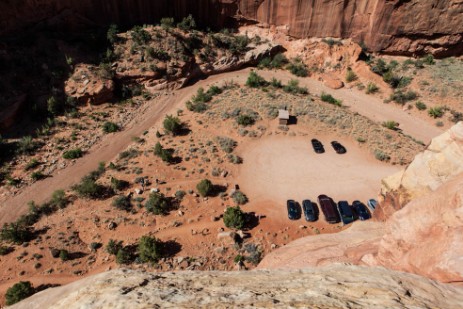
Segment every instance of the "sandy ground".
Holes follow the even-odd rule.
[[[286,214],[285,203],[287,199],[294,199],[300,202],[304,199],[317,200],[317,195],[326,194],[337,200],[347,200],[351,202],[357,199],[365,201],[370,198],[376,198],[380,189],[381,179],[399,170],[400,166],[392,166],[373,159],[367,152],[360,149],[352,143],[345,140],[338,139],[347,149],[347,153],[342,155],[336,154],[329,143],[336,137],[324,136],[314,136],[324,144],[326,152],[322,154],[317,154],[313,151],[310,141],[312,135],[307,137],[275,136],[266,137],[254,142],[245,149],[241,150],[244,162],[240,170],[240,184],[253,200],[267,202],[275,207],[281,208]]]
[[[152,102],[128,125],[126,130],[107,136],[98,144],[91,148],[88,154],[74,164],[46,179],[35,183],[16,196],[5,201],[3,206],[0,210],[0,224],[13,221],[27,210],[27,202],[31,200],[41,203],[50,197],[53,191],[62,188],[67,188],[78,181],[85,175],[96,168],[99,162],[111,160],[131,143],[134,136],[138,136],[161,121],[166,114],[171,113],[179,108],[184,108],[184,104],[196,91],[200,87],[204,87],[215,82],[232,80],[243,83],[249,74],[250,68],[234,72],[219,74],[198,82],[193,86],[173,92],[165,93],[161,98]],[[425,142],[440,134],[441,130],[435,127],[432,123],[417,119],[392,104],[386,105],[379,99],[365,94],[359,91],[346,89],[334,90],[328,88],[318,81],[307,78],[299,79],[301,84],[308,87],[311,94],[318,94],[324,91],[342,100],[344,105],[350,106],[352,110],[379,122],[393,119],[398,122],[405,133]],[[261,75],[268,79],[275,77],[285,82],[295,77],[286,71],[259,71]]]

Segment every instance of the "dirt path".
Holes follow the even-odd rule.
[[[0,225],[6,222],[11,222],[27,211],[27,202],[33,200],[39,204],[48,199],[54,190],[67,188],[77,182],[85,175],[96,168],[99,162],[111,160],[132,143],[132,137],[139,136],[145,131],[159,123],[167,113],[171,113],[178,108],[184,108],[184,102],[190,98],[199,87],[206,87],[210,84],[223,81],[233,80],[239,83],[244,83],[251,69],[247,68],[239,71],[216,75],[200,81],[193,86],[173,92],[165,93],[159,98],[147,105],[146,109],[140,112],[132,122],[121,132],[105,136],[101,142],[93,146],[83,158],[77,160],[75,164],[56,173],[51,177],[38,182],[26,188],[19,194],[6,201],[0,211]],[[328,88],[318,81],[305,78],[300,80],[302,85],[307,86],[312,94],[319,94],[323,91],[343,100],[343,104],[351,107],[351,109],[376,121],[394,120],[398,122],[405,133],[425,142],[429,142],[431,138],[440,134],[441,130],[437,129],[433,124],[417,119],[396,107],[382,103],[380,99],[367,95],[358,91],[345,89],[333,90]],[[267,79],[275,77],[285,82],[295,77],[286,71],[260,71],[259,73]]]

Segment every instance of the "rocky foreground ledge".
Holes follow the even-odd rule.
[[[239,272],[183,272],[151,273],[122,269],[95,275],[62,287],[52,288],[36,294],[10,308],[64,308],[68,309],[77,308],[200,308],[267,308],[271,307],[296,308],[461,308],[463,304],[463,288],[443,284],[415,275],[392,271],[382,268],[372,268],[339,264],[326,267],[294,271],[266,270]]]

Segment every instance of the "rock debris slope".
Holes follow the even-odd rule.
[[[443,284],[414,275],[391,271],[381,268],[371,268],[338,264],[323,268],[294,271],[207,272],[148,273],[129,270],[115,270],[90,277],[62,287],[49,289],[35,295],[12,307],[16,309],[53,308],[90,308],[94,309],[139,308],[460,308],[463,303],[463,289]]]

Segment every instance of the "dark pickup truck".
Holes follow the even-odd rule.
[[[336,205],[333,200],[329,197],[325,195],[319,195],[318,197],[318,201],[320,205],[320,207],[324,215],[325,219],[328,223],[334,224],[339,222],[339,216],[338,212],[336,208]]]

